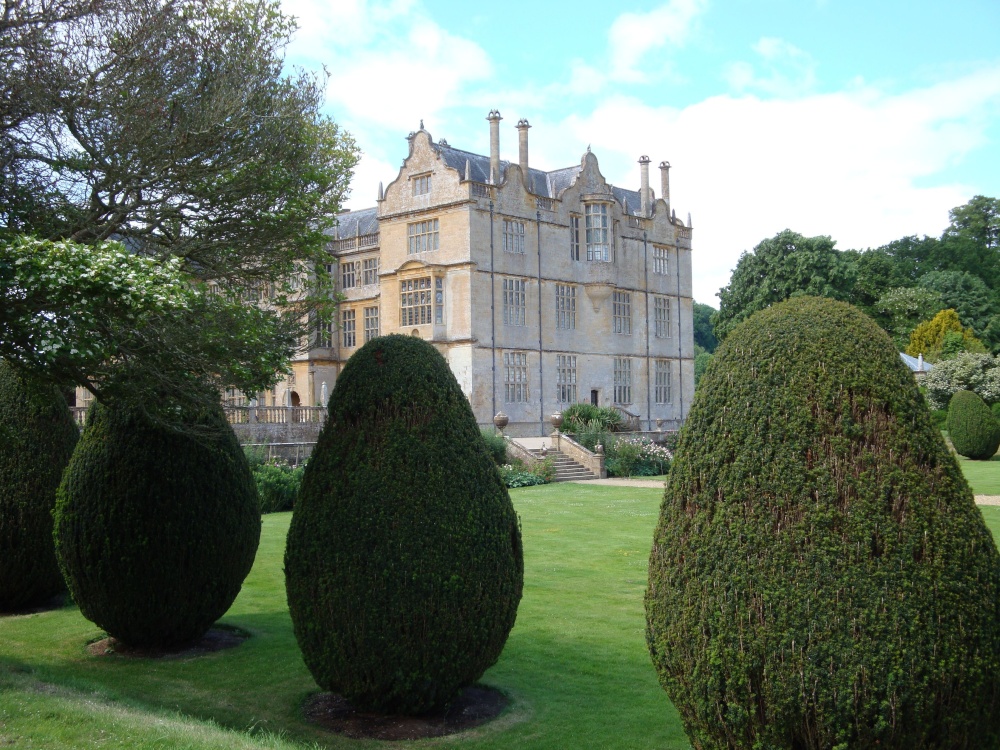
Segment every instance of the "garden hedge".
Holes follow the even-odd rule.
[[[61,476],[77,442],[79,433],[65,400],[56,389],[38,387],[16,373],[7,362],[0,360],[0,611],[17,611],[44,603],[65,588],[56,559],[52,535],[52,513]]]
[[[443,357],[430,344],[410,336],[390,335],[369,341],[350,358],[336,382],[329,403],[329,417],[308,464],[289,530],[285,559],[287,594],[294,630],[307,666],[322,689],[338,692],[366,710],[417,714],[447,706],[461,688],[476,681],[498,658],[513,625],[523,586],[523,560],[519,524],[507,491],[484,444],[470,406]]]
[[[989,460],[996,454],[1000,443],[1000,424],[995,417],[992,410],[978,394],[967,390],[960,390],[953,395],[949,403],[946,425],[950,439],[957,453],[968,458],[976,460]]]
[[[886,334],[857,309],[830,299],[796,298],[755,314],[729,334],[700,382],[672,467],[651,552],[647,597],[647,644],[661,680],[696,748],[856,749],[997,747],[1000,743],[1000,556],[956,462],[933,423],[915,383]]]
[[[56,550],[67,584],[83,615],[126,645],[169,648],[191,642],[203,635],[234,601],[254,560],[260,533],[260,518],[256,488],[245,456],[219,405],[182,414],[183,430],[152,422],[146,415],[124,406],[106,407],[98,404],[90,409],[86,427],[58,491],[55,520]]]

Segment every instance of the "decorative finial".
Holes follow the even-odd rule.
[[[465,168],[465,181],[471,181],[471,167],[469,159],[466,159]]]
[[[378,201],[380,202],[384,200],[384,195],[383,184],[380,180],[378,188]]]
[[[692,221],[691,214],[692,213],[688,212],[687,219],[687,227],[690,228],[692,227]]]
[[[424,122],[422,118],[420,120],[419,126],[419,130],[422,131],[425,129],[424,126]]]

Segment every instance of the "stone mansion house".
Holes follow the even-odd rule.
[[[448,361],[481,424],[488,425],[501,410],[510,418],[509,435],[547,435],[549,415],[579,401],[616,406],[637,418],[640,429],[676,428],[687,414],[694,391],[692,306],[691,225],[678,221],[670,203],[668,162],[660,163],[661,194],[657,199],[649,183],[649,157],[640,157],[640,188],[634,191],[607,184],[589,147],[578,165],[547,172],[529,167],[528,121],[517,122],[519,161],[511,163],[500,158],[500,113],[489,113],[490,156],[458,150],[421,128],[408,136],[409,152],[396,178],[379,192],[376,207],[342,213],[329,243],[342,300],[336,323],[320,333],[311,347],[293,362],[293,374],[261,403],[320,405],[348,357],[371,337],[392,332],[418,336],[432,343]]]

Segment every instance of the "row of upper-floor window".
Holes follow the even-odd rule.
[[[525,403],[531,400],[532,375],[535,371],[528,360],[532,353],[514,350],[503,352],[504,400],[508,403]],[[556,356],[555,381],[555,394],[557,403],[573,404],[578,401],[578,382],[582,379],[578,369],[578,359],[576,355],[560,354]],[[613,400],[615,404],[628,405],[634,402],[633,365],[634,359],[630,357],[615,357],[612,362]],[[671,360],[658,358],[653,361],[653,396],[656,404],[671,404],[673,395],[673,364]]]
[[[584,215],[571,214],[569,229],[569,259],[603,262],[611,262],[613,239],[609,224],[608,205],[602,203],[586,204]],[[412,255],[435,251],[440,248],[440,222],[437,218],[408,223],[407,228],[407,252]],[[514,254],[526,254],[526,226],[524,221],[504,218],[501,222],[501,248],[503,252]],[[669,249],[665,246],[653,244],[652,249],[652,273],[665,275],[669,273]]]
[[[510,326],[527,326],[527,293],[528,283],[525,279],[504,277],[502,281],[502,307],[504,324]],[[554,296],[556,329],[572,330],[577,328],[577,312],[578,286],[570,284],[555,284]],[[616,290],[612,293],[611,316],[611,329],[614,334],[633,335],[633,292]],[[655,338],[672,338],[672,300],[668,297],[653,295],[653,330]]]
[[[425,276],[399,281],[399,327],[445,323],[444,281],[442,277]],[[505,277],[501,280],[502,292],[502,312],[504,325],[518,327],[527,325],[527,293],[528,283],[525,279]],[[554,307],[556,328],[563,330],[577,329],[578,285],[556,283],[554,291]],[[611,316],[611,329],[614,334],[633,335],[633,292],[616,290],[612,293]],[[668,297],[653,295],[653,335],[657,338],[672,338],[672,300]],[[357,320],[354,308],[341,309],[340,329],[342,333],[342,346],[350,348],[357,345]],[[379,306],[364,307],[364,342],[379,334]],[[333,346],[335,323],[322,328],[318,342],[319,346]]]
[[[380,264],[378,255],[357,260],[341,260],[339,264],[340,288],[344,290],[365,286],[379,286],[379,272]],[[331,264],[327,270],[332,276],[335,267]]]

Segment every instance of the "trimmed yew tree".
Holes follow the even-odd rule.
[[[133,409],[95,405],[89,412],[87,425],[59,488],[55,519],[56,552],[71,593],[84,616],[126,645],[169,648],[192,642],[204,634],[230,607],[253,563],[260,535],[260,518],[256,488],[247,460],[219,405],[183,414],[184,431],[161,425]]]
[[[695,748],[880,749],[997,747],[1000,742],[1000,557],[956,462],[934,426],[915,383],[886,334],[856,308],[827,299],[796,298],[757,313],[727,336],[701,381],[674,460],[651,553],[647,597],[647,644],[661,680]]]
[[[462,688],[476,681],[498,659],[513,625],[523,586],[523,561],[519,523],[507,491],[482,440],[470,406],[444,358],[430,344],[411,336],[391,335],[370,340],[349,359],[337,381],[329,402],[329,417],[308,464],[288,535],[285,563],[288,600],[296,637],[309,670],[322,689],[339,693],[366,710],[418,714],[446,706]]]
[[[0,360],[0,611],[17,611],[43,603],[65,588],[56,559],[52,535],[52,513],[61,476],[77,442],[79,433],[63,396],[53,387],[37,387],[14,371],[7,362]]]
[[[980,396],[972,391],[960,390],[953,395],[949,403],[946,426],[953,445],[958,454],[974,460],[989,460],[996,454],[1000,443],[1000,425],[994,416],[990,408]]]

